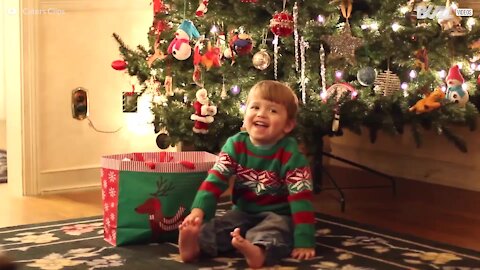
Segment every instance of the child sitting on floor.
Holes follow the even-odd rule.
[[[315,256],[314,215],[311,199],[312,195],[311,176],[308,161],[299,150],[295,139],[286,135],[295,127],[298,108],[298,100],[291,88],[277,81],[261,81],[252,87],[247,99],[247,107],[244,117],[243,131],[229,138],[219,154],[219,158],[200,187],[194,200],[191,211],[180,226],[179,245],[181,259],[185,262],[192,262],[202,254],[213,256],[235,249],[242,253],[250,268],[259,268],[265,265],[274,265],[284,258],[290,256],[297,259],[309,259]],[[232,193],[233,209],[220,217],[214,217],[218,198],[228,187],[228,181],[231,175],[236,175]]]

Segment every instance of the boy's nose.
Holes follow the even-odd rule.
[[[257,112],[257,116],[264,117],[266,115],[265,110],[261,109],[260,108]]]

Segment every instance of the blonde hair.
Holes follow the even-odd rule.
[[[258,94],[260,98],[283,105],[286,109],[288,119],[295,120],[298,110],[298,99],[296,95],[290,87],[283,83],[277,81],[271,80],[264,80],[255,84],[251,89],[248,95],[247,100],[247,105],[249,102],[250,96],[254,94]]]

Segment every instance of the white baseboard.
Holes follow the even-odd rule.
[[[57,170],[51,170],[40,172],[39,191],[40,194],[46,194],[76,191],[94,189],[101,187],[100,172],[100,167],[94,167],[86,166],[88,167],[64,168]]]

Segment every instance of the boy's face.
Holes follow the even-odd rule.
[[[248,133],[251,141],[255,145],[267,145],[274,144],[291,131],[295,125],[295,121],[288,118],[286,109],[284,105],[261,98],[258,94],[253,93],[253,94],[249,96],[249,100],[244,117],[244,126]]]

